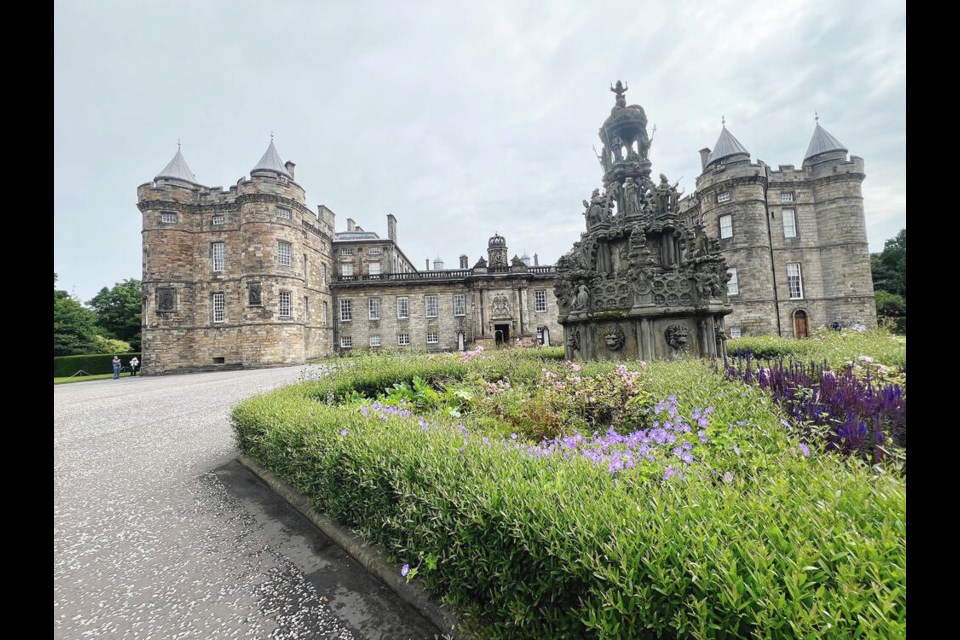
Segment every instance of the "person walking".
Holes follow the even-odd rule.
[[[121,365],[121,361],[119,357],[115,355],[112,360],[113,372],[113,379],[119,379],[120,375]]]
[[[136,373],[139,366],[139,359],[135,356],[130,360],[131,376],[136,377]]]

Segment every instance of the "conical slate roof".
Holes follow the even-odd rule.
[[[271,138],[270,145],[256,166],[251,171],[251,173],[262,170],[268,170],[290,177],[274,145],[272,137]]]
[[[830,134],[817,123],[806,153],[803,160],[807,160],[820,154],[832,151],[842,151],[847,153],[848,149],[834,137]]]
[[[706,164],[709,165],[721,159],[735,155],[744,154],[749,157],[749,151],[723,126],[713,151],[708,156]]]
[[[178,150],[173,158],[167,165],[154,179],[165,178],[172,178],[190,182],[197,183],[197,179],[189,168],[178,145]]]

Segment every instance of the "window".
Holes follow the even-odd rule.
[[[794,192],[781,192],[780,197],[780,203],[790,203],[794,202]]]
[[[438,332],[428,332],[426,340],[427,344],[438,344],[439,341],[438,336]]]
[[[382,251],[380,247],[370,247],[368,250],[368,255],[373,256],[377,256],[381,255]]]
[[[398,345],[403,346],[407,346],[410,344],[409,337],[409,333],[399,333],[398,336]]]
[[[438,317],[438,299],[437,295],[426,295],[425,298],[426,317]]]
[[[738,276],[736,268],[730,268],[727,272],[730,278],[727,284],[728,295],[738,295],[739,293]]]
[[[279,317],[289,319],[291,316],[291,292],[280,292],[279,297]]]
[[[213,322],[217,323],[221,323],[225,321],[225,294],[221,292],[213,293]]]
[[[352,300],[348,299],[340,300],[340,318],[341,322],[346,322],[352,320]]]
[[[250,283],[248,286],[248,305],[253,306],[260,306],[262,303],[262,296],[261,283]]]
[[[278,207],[277,212],[277,218],[282,219],[291,220],[291,213],[290,209]]]
[[[454,316],[465,316],[466,297],[465,294],[454,294],[453,298]]]
[[[380,320],[380,298],[370,298],[368,301],[368,320]]]
[[[309,320],[309,297],[304,295],[304,302],[303,317],[304,321]]]
[[[172,224],[177,222],[177,214],[173,212],[161,212],[160,222],[166,224]]]
[[[308,258],[307,254],[303,254],[304,281],[305,280],[306,281],[309,277]]]
[[[409,319],[409,301],[408,297],[397,297],[397,315],[398,319]]]
[[[717,195],[717,203],[725,203],[731,201],[731,194],[728,192],[722,192]]]
[[[800,263],[787,263],[787,278],[788,282],[790,299],[803,299],[803,293],[801,267]]]
[[[341,348],[352,348],[352,336],[340,336],[340,344]]]
[[[354,274],[354,267],[353,263],[341,264],[341,275],[347,277],[352,277]]]
[[[224,270],[225,262],[225,242],[211,242],[212,268],[214,272],[221,272]]]
[[[719,217],[720,233],[720,238],[722,239],[731,238],[733,235],[732,224],[732,215],[724,215]]]
[[[176,298],[175,289],[171,288],[157,288],[157,310],[163,312],[176,310]]]
[[[782,209],[782,215],[784,234],[784,238],[791,238],[796,237],[797,233],[796,224],[796,213],[795,209]]]
[[[369,341],[369,346],[372,347],[380,347],[381,345],[381,337],[379,336],[370,336]]]
[[[353,248],[346,247],[342,247],[340,251],[340,255],[343,256],[352,256],[353,254]]]
[[[223,225],[225,221],[225,214],[214,214],[212,217],[212,225]]]
[[[328,305],[327,301],[322,301],[322,308],[321,322],[324,326],[327,324],[328,312]]]
[[[742,337],[741,326],[730,326],[729,329],[729,338],[738,338]]]
[[[373,262],[368,265],[368,273],[371,275],[380,275],[381,271],[381,262]]]
[[[535,312],[547,312],[547,303],[546,290],[534,290],[535,298]]]
[[[291,266],[292,260],[292,246],[290,242],[279,241],[278,248],[278,264],[281,266]]]
[[[322,284],[326,285],[327,283],[327,266],[324,262],[321,265],[321,276]]]

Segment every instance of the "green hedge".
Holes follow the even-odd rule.
[[[89,375],[112,373],[112,359],[114,355],[119,355],[123,365],[129,371],[129,360],[135,356],[142,362],[142,353],[132,352],[131,353],[78,355],[58,357],[54,357],[54,377],[69,377],[81,370]]]
[[[906,367],[906,335],[895,335],[884,329],[861,332],[845,329],[839,332],[828,330],[819,330],[809,337],[801,340],[774,336],[760,336],[731,339],[726,342],[729,355],[735,354],[738,349],[743,351],[750,350],[758,359],[796,359],[802,362],[816,361],[818,364],[826,361],[831,367],[838,368],[861,355],[869,355],[884,365]]]
[[[382,359],[372,379],[363,379],[373,368],[361,363],[319,381],[302,383],[241,402],[232,412],[238,448],[303,492],[316,508],[385,547],[402,564],[416,565],[418,579],[475,623],[481,638],[797,638],[902,637],[905,633],[905,479],[882,469],[820,453],[801,456],[768,395],[758,388],[724,380],[702,362],[650,363],[648,385],[657,398],[676,395],[684,411],[711,405],[711,425],[729,445],[722,468],[732,470],[732,483],[706,473],[681,481],[625,471],[615,476],[583,459],[536,458],[507,442],[468,440],[457,427],[425,429],[413,417],[363,417],[358,403],[331,404],[326,400],[344,393],[347,380],[356,388],[381,389],[397,378],[395,362]],[[407,374],[446,382],[480,370],[488,381],[500,371],[515,385],[533,375],[528,360],[485,357],[469,363],[440,358],[408,359]],[[590,370],[612,369],[616,363],[590,364]],[[563,365],[542,361],[531,363],[538,368]]]

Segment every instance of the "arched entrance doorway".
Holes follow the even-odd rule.
[[[796,310],[793,315],[794,330],[795,338],[804,338],[808,337],[808,318],[806,312],[803,310]]]

